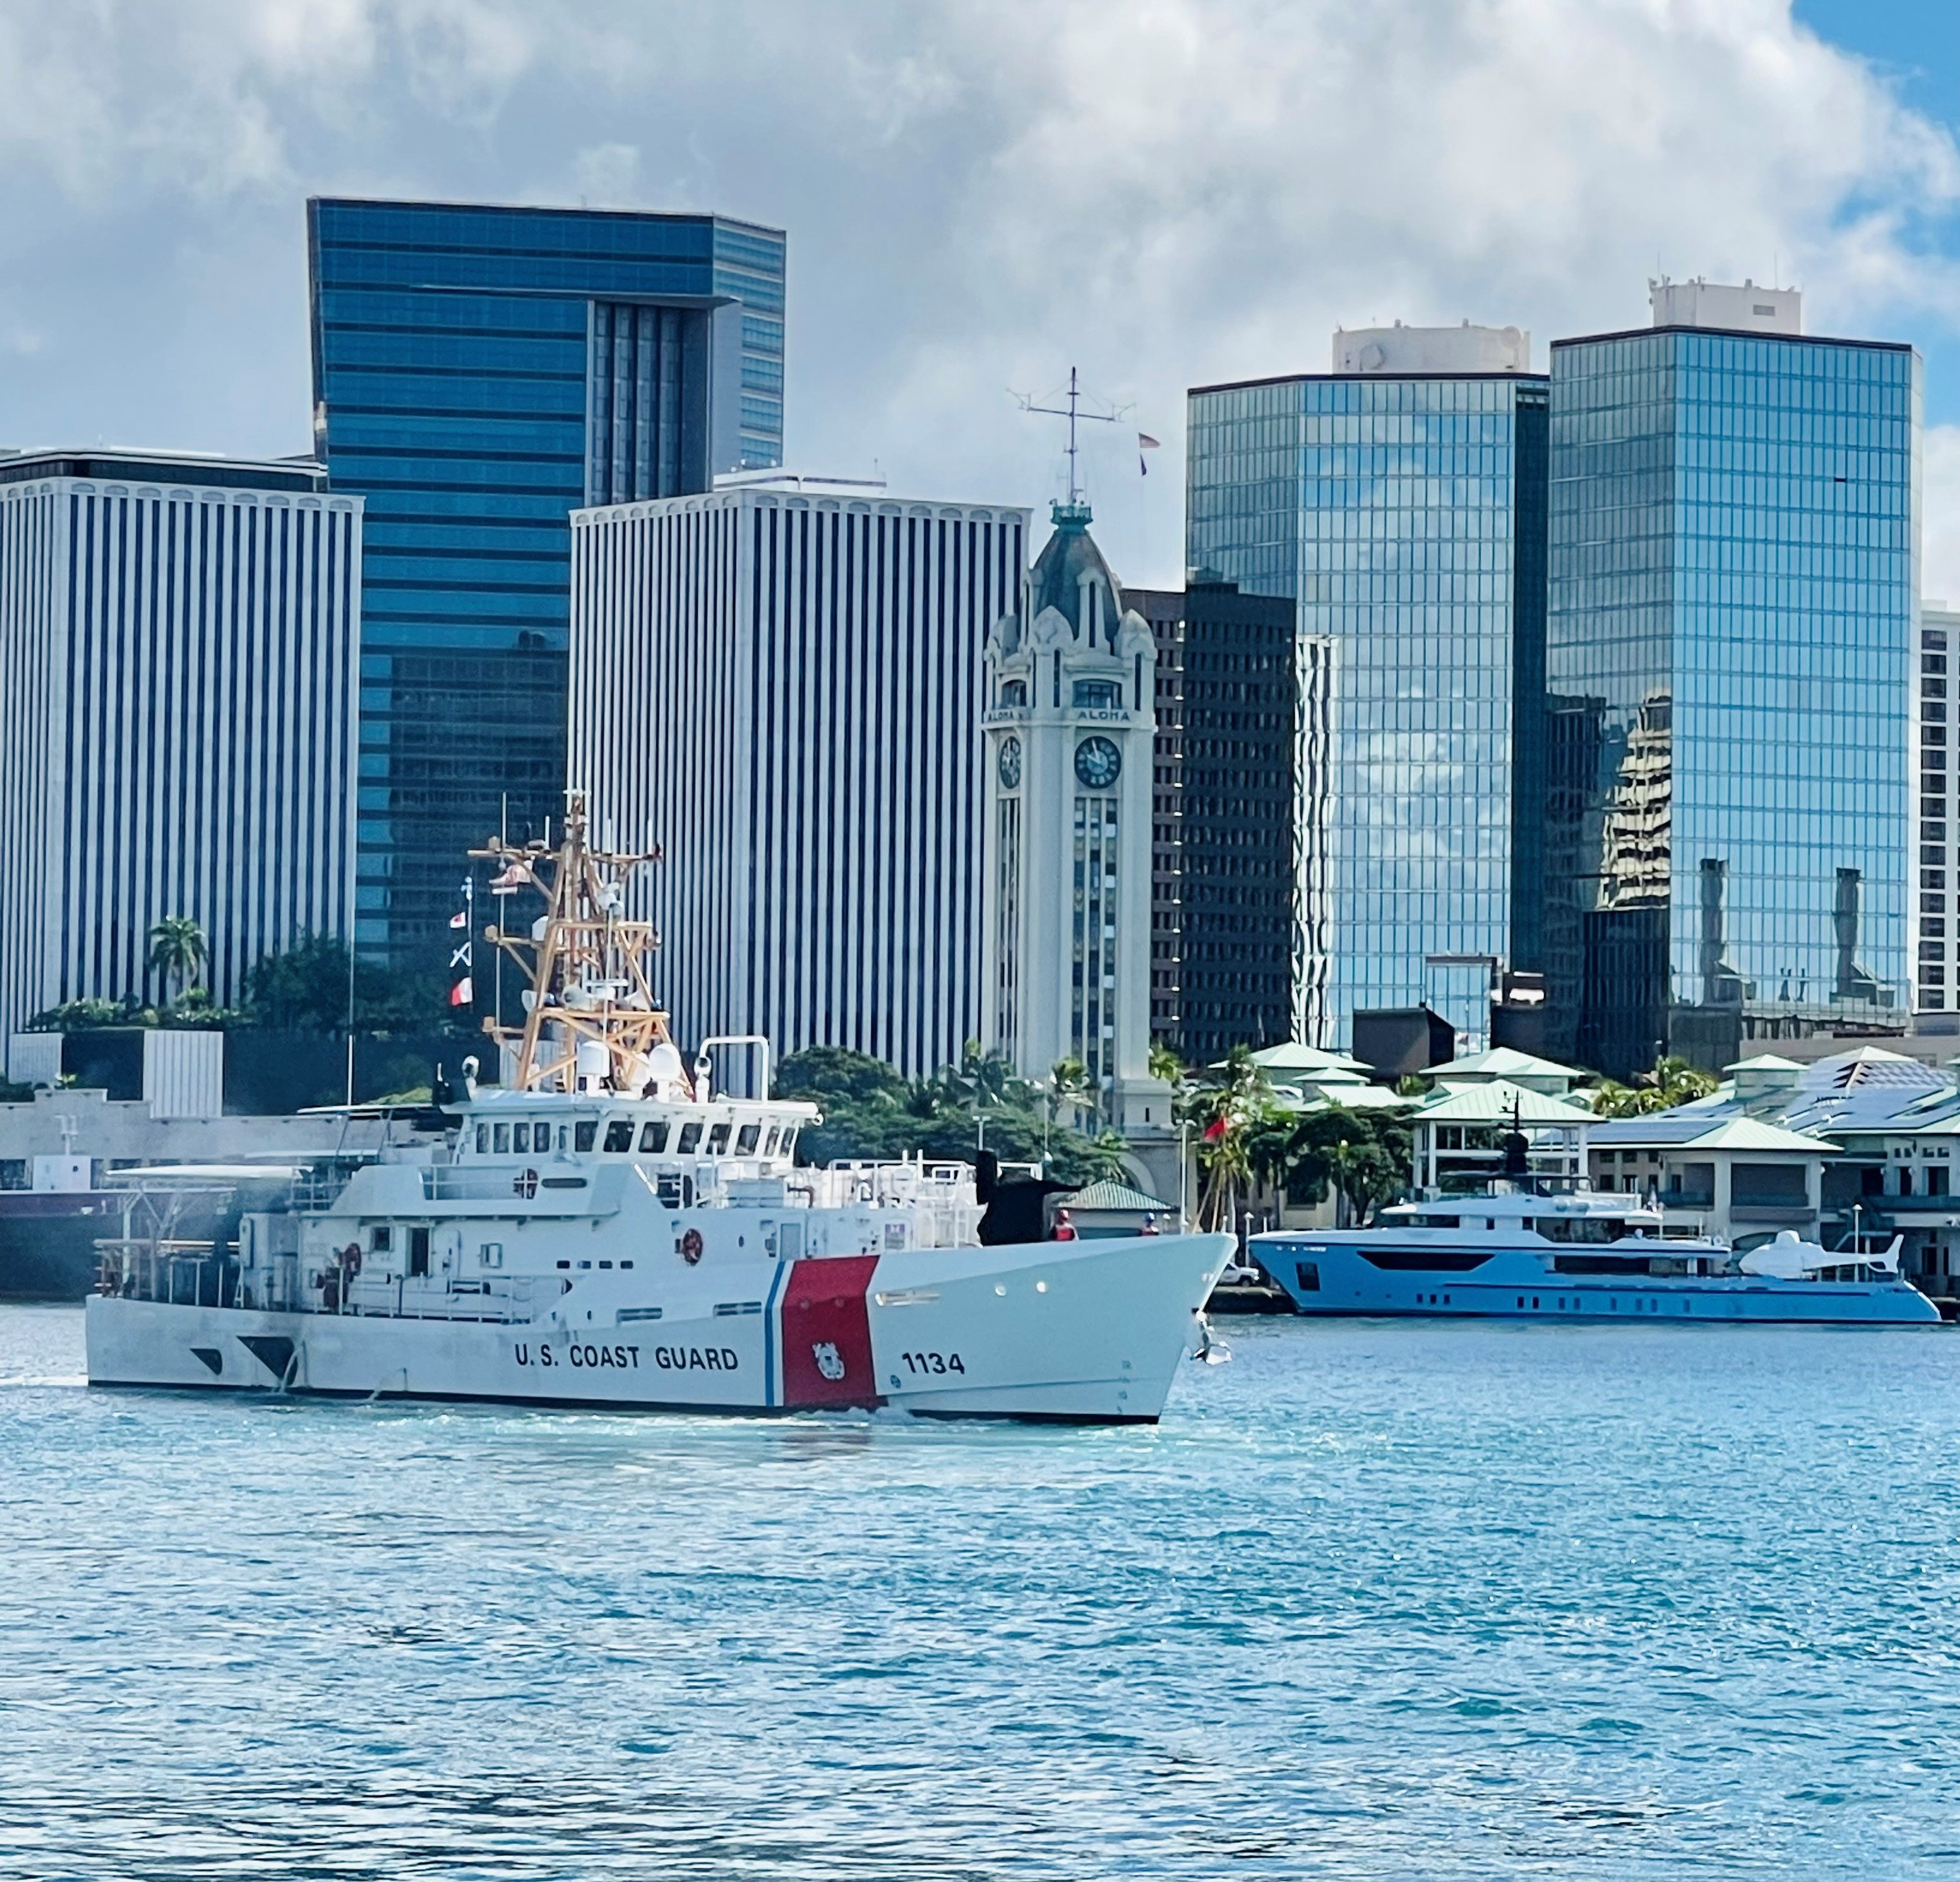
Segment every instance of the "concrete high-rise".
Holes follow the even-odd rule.
[[[1297,1030],[1306,1043],[1344,1046],[1357,1011],[1432,1006],[1478,1046],[1488,1037],[1494,974],[1538,966],[1541,788],[1548,381],[1530,371],[1528,334],[1465,326],[1448,329],[1391,327],[1335,335],[1332,373],[1198,388],[1189,393],[1188,562],[1213,568],[1249,593],[1289,597],[1294,606],[1299,722]]]
[[[559,807],[564,778],[571,511],[706,490],[716,474],[781,462],[785,241],[781,232],[714,217],[320,199],[308,205],[316,445],[336,487],[368,496],[357,934],[363,952],[399,963],[437,965],[467,849],[506,820],[513,836],[536,831]]]
[[[1922,919],[1945,923],[1952,896],[1944,841],[1923,842],[1908,884],[1909,663],[1918,602],[1920,361],[1909,346],[1804,336],[1794,291],[1656,282],[1653,327],[1556,342],[1552,349],[1551,586],[1547,651],[1546,937],[1553,1051],[1624,1078],[1645,1071],[1664,1049],[1714,1068],[1736,1059],[1745,1040],[1902,1025],[1908,1004],[1908,895]]]
[[[581,511],[573,519],[569,781],[586,789],[600,839],[660,846],[665,862],[646,873],[644,908],[663,935],[659,981],[679,1037],[762,1033],[784,1054],[816,1044],[852,1047],[920,1076],[953,1062],[981,1029],[983,653],[991,624],[1020,608],[1029,514],[1019,508],[902,501],[880,489],[784,476],[727,484],[711,494]]]
[[[8,763],[0,769],[0,823],[9,833],[13,861],[0,885],[0,1032],[13,1030],[42,1010],[81,998],[163,1000],[173,992],[148,966],[150,929],[165,917],[189,916],[203,928],[209,953],[205,983],[218,1004],[234,1003],[256,961],[308,935],[345,935],[350,909],[356,676],[361,637],[361,498],[329,493],[320,466],[97,449],[0,454],[0,699],[11,733]]]

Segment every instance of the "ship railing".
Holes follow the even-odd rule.
[[[238,1305],[242,1274],[234,1245],[202,1239],[154,1237],[100,1238],[96,1244],[100,1259],[97,1285],[100,1292],[158,1304],[229,1307]]]

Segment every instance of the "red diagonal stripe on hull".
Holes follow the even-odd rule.
[[[800,1260],[794,1264],[779,1308],[783,1358],[784,1404],[791,1409],[873,1406],[883,1403],[877,1387],[865,1298],[879,1259],[876,1255]],[[833,1348],[843,1376],[826,1377],[823,1368],[824,1348]]]

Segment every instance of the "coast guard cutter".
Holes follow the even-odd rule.
[[[514,1076],[447,1107],[431,1140],[368,1161],[312,1165],[276,1205],[241,1214],[234,1241],[129,1238],[105,1244],[101,1288],[86,1307],[87,1371],[92,1384],[755,1413],[889,1406],[921,1415],[1109,1422],[1155,1421],[1232,1244],[1224,1236],[1172,1234],[983,1246],[972,1167],[919,1160],[809,1169],[794,1162],[797,1134],[819,1116],[810,1103],[717,1094],[702,1057],[686,1068],[646,976],[654,931],[624,913],[627,874],[654,858],[602,854],[588,847],[584,803],[574,793],[559,846],[490,847],[504,877],[542,893],[546,911],[527,934],[487,931],[527,972],[524,1026],[503,1035]]]

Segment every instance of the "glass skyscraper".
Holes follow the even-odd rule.
[[[1296,1030],[1308,1043],[1345,1045],[1356,1011],[1430,1005],[1478,1046],[1488,1035],[1491,978],[1500,966],[1538,967],[1538,825],[1531,815],[1542,764],[1547,380],[1522,371],[1394,371],[1398,358],[1488,361],[1494,351],[1522,364],[1529,341],[1512,330],[1396,330],[1336,339],[1336,360],[1354,354],[1363,371],[1196,389],[1189,395],[1188,562],[1214,568],[1249,592],[1290,596],[1296,603],[1298,709]]]
[[[1908,1007],[1908,893],[1943,919],[1949,893],[1943,847],[1927,845],[1908,886],[1909,669],[1917,588],[1919,359],[1908,346],[1802,337],[1793,296],[1691,285],[1753,332],[1679,324],[1558,343],[1553,346],[1545,917],[1553,1051],[1623,1078],[1647,1070],[1662,1049],[1716,1068],[1737,1057],[1742,1040],[1901,1027]],[[1688,290],[1656,288],[1657,315],[1685,304]]]
[[[721,472],[781,463],[785,240],[781,232],[715,218],[317,199],[308,204],[316,445],[336,487],[366,496],[356,933],[364,953],[439,970],[467,849],[505,821],[514,836],[536,831],[561,808],[565,783],[570,511],[578,507],[703,492]]]

